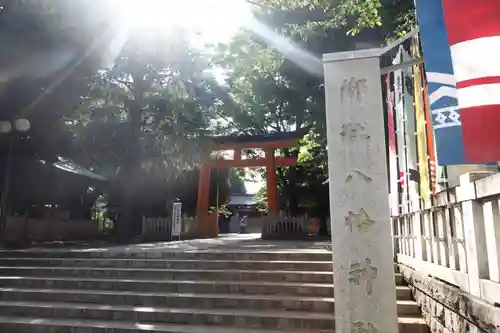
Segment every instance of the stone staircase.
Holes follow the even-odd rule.
[[[330,253],[297,251],[244,252],[208,250],[187,252],[181,251],[154,252],[144,251],[101,251],[96,249],[85,251],[5,251],[0,254],[0,332],[19,333],[76,333],[155,332],[206,333],[307,332],[311,333],[332,332],[334,327],[333,279]],[[400,333],[427,333],[427,327],[421,318],[418,306],[412,299],[410,289],[404,285],[401,275],[396,274]]]

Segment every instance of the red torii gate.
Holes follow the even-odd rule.
[[[212,138],[213,143],[207,152],[207,156],[201,167],[199,180],[197,210],[197,218],[200,228],[201,237],[216,237],[218,234],[218,219],[217,214],[209,213],[209,197],[211,168],[241,168],[266,167],[267,173],[268,215],[278,215],[279,211],[277,189],[276,167],[281,167],[294,165],[298,162],[296,157],[275,157],[275,150],[278,149],[288,148],[297,144],[299,139],[307,132],[306,128],[299,131],[267,135],[253,136],[248,135],[242,136],[228,136]],[[263,149],[265,152],[265,158],[242,159],[242,149]],[[215,151],[230,151],[234,151],[234,158],[231,160],[210,159],[210,154]]]

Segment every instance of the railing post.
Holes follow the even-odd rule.
[[[384,116],[382,102],[380,70],[380,49],[329,54],[324,56],[326,106],[329,172],[333,266],[335,281],[335,331],[340,333],[362,331],[393,333],[398,332],[397,310],[393,255],[392,255],[389,205],[385,149]]]
[[[399,237],[398,240],[398,249],[400,254],[405,254],[405,236],[404,229],[402,226],[402,222],[403,218],[404,217],[400,216],[396,219],[397,223],[396,227],[397,229],[397,233]]]
[[[399,223],[398,228],[399,226],[399,232],[401,236],[400,241],[400,253],[404,255],[407,255],[407,246],[408,238],[407,228],[405,228],[405,221],[406,217],[407,216],[403,215],[398,219]],[[400,213],[403,214],[407,214],[405,213]]]
[[[432,214],[430,210],[423,210],[425,211],[421,211],[423,227],[424,238],[425,248],[425,258],[428,262],[432,262],[434,253],[434,248],[432,231],[431,226],[432,221],[431,220],[431,214]],[[422,207],[426,208],[422,202]]]
[[[488,264],[485,229],[482,204],[476,201],[476,193],[474,181],[477,179],[478,175],[474,173],[466,173],[460,177],[460,185],[457,189],[457,199],[462,202],[462,206],[466,254],[467,262],[467,271],[469,279],[469,293],[475,296],[481,297],[481,290],[480,279],[487,277],[489,273]]]
[[[399,224],[397,216],[392,216],[391,218],[391,222],[393,231],[392,234],[393,234],[392,241],[393,250],[393,254],[394,262],[395,260],[396,262],[398,253],[400,253],[400,236],[398,225]]]
[[[420,210],[417,210],[419,206],[419,201],[413,201],[411,207],[411,211],[413,212],[412,217],[412,222],[414,242],[414,254],[415,258],[419,260],[423,260],[423,251],[424,247],[422,233],[422,226],[421,222],[422,218],[421,215]]]
[[[445,215],[445,223],[447,224],[446,233],[447,231],[446,239],[447,237],[448,251],[449,267],[455,270],[459,269],[459,265],[457,261],[458,255],[458,245],[455,238],[457,234],[456,231],[456,226],[455,215],[451,213],[454,208],[446,208]]]
[[[489,279],[496,282],[500,282],[500,216],[499,203],[497,199],[484,203],[483,209],[485,228],[487,252],[489,267]]]
[[[449,267],[449,259],[448,236],[448,225],[449,221],[447,219],[446,208],[439,208],[436,213],[437,221],[436,220],[437,228],[437,238],[438,250],[440,253],[440,257],[439,255],[440,260],[439,264],[442,266]]]

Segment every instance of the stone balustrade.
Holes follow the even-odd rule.
[[[488,172],[477,172],[462,175],[458,186],[437,194],[429,199],[410,202],[401,209],[404,213],[393,217],[395,260],[399,265],[401,272],[414,288],[415,295],[427,316],[432,331],[468,332],[476,329],[492,332],[500,332],[500,240],[500,174],[493,175]]]

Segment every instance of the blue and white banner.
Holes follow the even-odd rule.
[[[458,106],[456,82],[453,68],[441,1],[435,0],[415,0],[417,15],[424,58],[429,98],[429,105],[432,116],[432,122],[435,136],[436,152],[438,164],[442,166],[460,164],[465,164],[465,157],[459,106]]]

